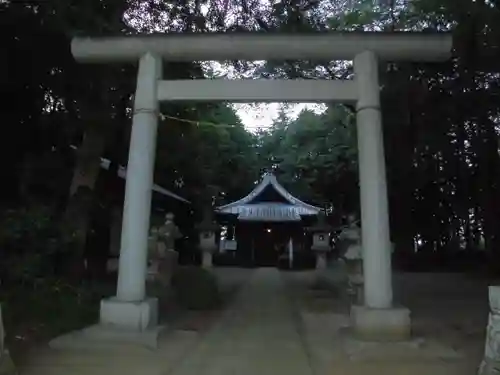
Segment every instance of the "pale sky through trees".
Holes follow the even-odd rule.
[[[261,128],[269,128],[272,124],[274,119],[278,116],[280,109],[282,103],[264,103],[256,105],[235,104],[234,106],[242,122],[248,130],[255,131]],[[323,110],[322,106],[314,103],[301,103],[290,105],[287,111],[288,115],[292,118],[294,118],[304,109],[310,109],[319,112]]]
[[[178,32],[180,27],[183,23],[183,18],[171,12],[172,4],[164,3],[166,11],[157,13],[151,12],[150,3],[146,1],[139,1],[124,15],[125,21],[138,31],[147,33],[154,32]],[[253,131],[264,128],[269,128],[279,113],[282,103],[254,103],[252,104],[238,104],[234,105],[242,122],[248,130]],[[259,75],[256,71],[264,66],[264,61],[252,61],[244,72],[236,70],[232,64],[212,61],[201,62],[207,77],[211,78],[240,79],[238,78],[254,79]],[[239,3],[225,3],[231,5],[223,12],[218,15],[223,19],[216,18],[228,29],[237,24],[241,11]],[[326,2],[320,6],[324,14],[336,14],[348,8],[352,8],[357,0],[334,0]],[[309,103],[287,105],[287,113],[293,120],[305,107],[320,112],[326,108],[321,105]],[[210,20],[209,13],[219,7],[217,0],[213,0],[201,5],[200,10],[202,15]],[[217,25],[208,22],[204,25],[208,31],[218,31]],[[156,4],[163,3],[162,0],[151,0]],[[269,4],[262,2],[263,11]],[[372,0],[378,2],[384,0]]]
[[[255,131],[261,128],[268,128],[272,125],[273,121],[278,115],[283,103],[251,103],[247,104],[234,104],[237,113],[245,127],[251,131]],[[252,63],[255,67],[245,74],[238,73],[231,64],[210,61],[204,63],[204,68],[208,77],[214,78],[239,79],[249,79],[254,73],[254,69],[265,62],[256,61]],[[324,110],[324,106],[313,103],[295,103],[287,106],[286,112],[291,118],[295,118],[303,109],[309,109],[320,112]]]

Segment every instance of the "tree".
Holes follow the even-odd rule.
[[[208,197],[210,201],[216,196],[226,199],[234,199],[243,194],[258,176],[258,171],[256,167],[254,148],[254,136],[245,130],[234,110],[225,104],[195,105],[191,111],[184,113],[186,122],[168,118],[161,124],[157,160],[157,169],[156,173],[160,181],[166,186],[175,186],[176,181],[183,181],[183,193],[195,202],[200,201]],[[182,116],[182,112],[173,112],[178,116]]]
[[[332,206],[345,213],[358,209],[358,192],[356,134],[353,114],[343,106],[329,106],[325,112],[317,114],[310,110],[303,110],[296,119],[292,120],[286,117],[284,113],[280,115],[269,132],[260,133],[259,152],[263,164],[273,169],[287,187],[297,195],[318,204]]]
[[[5,178],[3,206],[43,200],[69,215],[68,195],[82,185],[93,191],[93,204],[101,203],[107,179],[98,166],[100,154],[111,158],[113,168],[126,161],[136,66],[89,66],[75,63],[70,53],[69,38],[75,34],[127,33],[159,31],[201,32],[220,31],[304,32],[319,30],[372,30],[384,32],[410,30],[426,32],[449,30],[454,32],[454,60],[441,64],[382,64],[381,69],[382,99],[392,234],[400,250],[411,253],[417,243],[423,252],[434,254],[466,243],[471,250],[484,240],[491,255],[500,255],[496,223],[500,216],[498,133],[498,68],[499,5],[494,1],[440,0],[390,1],[387,6],[374,7],[365,0],[352,2],[323,0],[307,3],[295,1],[266,4],[252,0],[215,2],[111,1],[88,4],[50,0],[45,2],[5,2],[1,4],[2,45],[8,53],[2,63],[2,86],[8,93],[0,105],[7,125],[2,128],[0,159]],[[355,135],[352,108],[331,106],[321,116],[306,111],[293,121],[282,116],[270,132],[253,135],[246,132],[232,110],[225,104],[170,103],[161,109],[166,115],[180,119],[166,118],[160,130],[156,179],[174,190],[183,182],[182,191],[196,201],[207,199],[231,200],[244,194],[264,167],[276,169],[291,190],[311,201],[327,202],[346,210],[356,209]],[[226,62],[239,76],[276,78],[341,79],[352,77],[351,65],[344,62],[316,61],[237,62]],[[165,78],[202,79],[211,74],[206,63],[165,63]],[[70,148],[72,144],[79,147],[76,161]],[[83,180],[80,171],[87,171]]]
[[[8,127],[4,127],[2,154],[3,169],[7,178],[5,202],[11,205],[31,205],[35,199],[51,206],[53,214],[60,214],[66,239],[70,242],[76,268],[70,268],[70,273],[79,279],[92,223],[96,217],[105,218],[111,206],[117,203],[110,185],[118,165],[126,165],[131,119],[131,98],[135,87],[136,67],[132,65],[88,65],[75,63],[70,52],[70,39],[75,34],[93,35],[104,33],[132,33],[155,26],[151,20],[142,23],[141,18],[156,10],[150,7],[140,14],[126,0],[118,0],[88,4],[50,0],[45,2],[9,2],[1,4],[2,44],[9,56],[1,79],[6,92],[2,107]],[[251,159],[252,137],[244,130],[234,113],[225,105],[197,105],[168,105],[167,113],[199,121],[226,122],[237,126],[230,128],[185,126],[181,121],[172,125],[183,125],[182,131],[169,132],[167,141],[161,133],[158,150],[157,178],[169,186],[184,179],[186,195],[199,196],[220,192],[234,195],[252,174]],[[165,78],[204,78],[203,67],[197,63],[165,63]],[[102,155],[112,161],[108,174],[99,167]],[[186,27],[199,28],[198,20],[191,18],[182,23]],[[219,177],[228,173],[229,167],[234,176],[231,180]],[[179,3],[172,11],[173,17],[180,8],[186,7]],[[189,149],[198,155],[195,160],[185,151]],[[183,155],[173,161],[171,155]],[[212,156],[223,152],[223,158]],[[77,146],[77,153],[69,146]]]
[[[493,225],[500,217],[498,198],[498,75],[498,31],[499,9],[497,2],[483,1],[418,0],[410,2],[395,0],[384,6],[374,7],[371,1],[356,1],[351,8],[343,4],[338,7],[327,1],[316,2],[305,10],[293,2],[277,5],[270,8],[246,6],[245,13],[266,31],[348,30],[397,31],[454,31],[454,60],[441,64],[389,64],[381,66],[382,98],[392,233],[399,252],[412,253],[416,246],[433,254],[452,248],[456,249],[466,244],[472,249],[485,237],[485,243],[491,254],[499,254],[498,237]],[[341,62],[280,61],[252,66],[254,74],[266,77],[308,78],[313,79],[336,79],[350,77],[351,65]],[[284,132],[276,128],[267,144],[285,139]],[[235,64],[244,74],[248,66]]]

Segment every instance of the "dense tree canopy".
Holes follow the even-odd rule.
[[[287,117],[285,112],[281,112],[270,130],[259,132],[259,155],[262,159],[261,164],[273,170],[283,182],[294,194],[319,205],[332,206],[336,210],[351,212],[357,210],[359,197],[357,179],[357,155],[355,118],[354,114],[344,107],[331,105],[325,112],[318,114],[310,110],[305,110],[300,113],[297,118],[292,120]]]
[[[500,236],[495,232],[500,213],[499,102],[499,66],[500,4],[492,0],[391,0],[375,5],[372,0],[262,1],[255,0],[191,1],[141,0],[75,1],[47,0],[39,1],[4,1],[0,3],[1,46],[4,52],[0,74],[4,99],[0,103],[4,122],[0,130],[0,162],[3,174],[2,209],[39,205],[48,206],[55,219],[72,215],[80,206],[75,194],[82,185],[93,192],[93,201],[106,205],[109,195],[102,192],[107,185],[99,166],[99,156],[107,156],[112,162],[112,169],[125,164],[131,123],[131,105],[136,67],[132,65],[85,65],[76,63],[70,53],[69,43],[72,35],[130,34],[140,32],[203,32],[218,31],[303,32],[319,30],[371,30],[383,32],[412,30],[425,32],[450,31],[454,33],[454,59],[443,64],[381,64],[384,129],[389,186],[392,235],[399,253],[413,252],[416,242],[424,253],[457,248],[461,242],[472,250],[483,243],[493,256],[500,255]],[[295,120],[281,114],[270,129],[253,134],[245,130],[234,110],[228,103],[167,103],[162,108],[157,154],[156,181],[197,203],[234,200],[248,192],[263,170],[272,167],[291,191],[312,203],[329,205],[343,213],[359,210],[354,108],[326,103],[326,110],[321,115],[305,110]],[[231,76],[277,78],[340,79],[352,76],[351,63],[322,61],[248,62],[222,62]],[[170,79],[204,78],[215,74],[209,62],[165,64],[165,76]],[[93,210],[81,215],[90,218],[77,225],[86,232]]]

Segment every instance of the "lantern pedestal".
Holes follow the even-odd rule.
[[[212,252],[208,251],[202,251],[202,267],[207,269],[211,269],[213,266],[213,256]]]
[[[311,249],[313,251],[316,253],[316,270],[321,271],[327,269],[327,253],[331,251],[330,240],[330,233],[332,228],[327,222],[326,216],[324,212],[320,211],[318,215],[317,223],[313,226],[306,229],[313,235],[313,241]]]
[[[351,294],[353,298],[355,304],[364,305],[364,286],[363,263],[363,259],[347,259],[346,263],[348,271],[348,280]]]
[[[324,252],[319,252],[321,253],[316,253],[316,269],[319,270],[323,270],[327,268],[327,260],[326,253]]]
[[[213,254],[217,248],[215,232],[210,230],[200,232],[200,249],[202,253],[202,267],[210,270],[213,266]]]
[[[314,245],[314,243],[311,249],[311,250],[315,252],[316,258],[316,270],[317,270],[321,271],[326,269],[327,267],[327,255],[331,250],[330,246],[324,244],[318,245],[319,244]]]
[[[200,232],[199,237],[199,247],[201,251],[202,255],[202,267],[206,269],[211,269],[213,266],[213,253],[218,249],[216,238],[216,233],[220,230],[220,226],[216,222],[213,217],[213,213],[210,208],[205,210],[203,221],[197,226],[197,227]]]

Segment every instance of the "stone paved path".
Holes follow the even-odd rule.
[[[114,350],[56,350],[48,348],[37,350],[20,370],[21,375],[196,375],[308,375],[312,374],[307,351],[303,341],[304,336],[299,333],[298,315],[287,295],[284,281],[278,270],[269,268],[255,270],[248,280],[242,287],[229,305],[206,332],[192,332],[175,329],[161,339],[158,350],[153,351],[139,348],[118,347]]]
[[[192,375],[196,374],[213,375],[244,375],[248,374],[271,375],[307,375],[312,374],[307,351],[302,336],[299,332],[299,323],[285,291],[285,286],[278,270],[270,268],[265,268],[256,270],[251,279],[242,289],[234,302],[219,321],[186,359],[170,371],[171,375]]]
[[[332,303],[322,310],[311,309],[310,300],[301,295],[309,295],[312,278],[304,279],[304,273],[283,273],[271,268],[256,269],[223,312],[212,320],[204,329],[191,331],[174,327],[161,339],[157,350],[119,346],[114,351],[94,349],[85,351],[42,349],[21,369],[20,375],[220,375],[362,375],[378,373],[386,375],[469,375],[475,373],[483,350],[482,340],[477,344],[478,355],[470,358],[469,351],[455,359],[449,353],[455,353],[454,347],[429,334],[422,346],[411,343],[385,344],[362,343],[352,340],[344,328],[349,322],[349,313]],[[417,315],[415,320],[418,324],[420,319]],[[333,295],[327,299],[335,300]]]

